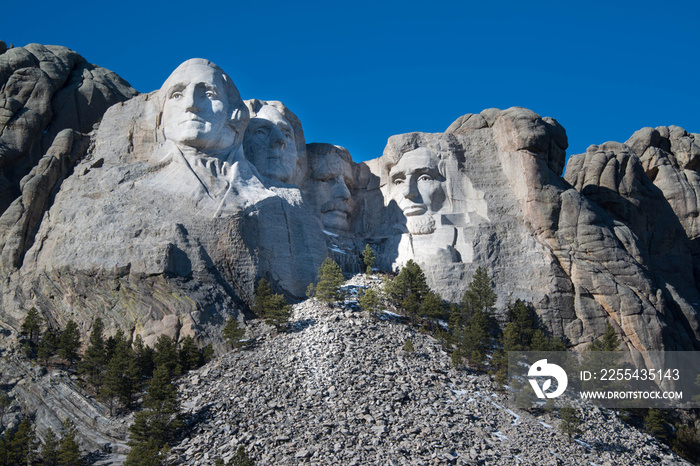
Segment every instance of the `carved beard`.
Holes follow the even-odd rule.
[[[407,221],[406,225],[408,230],[410,234],[415,235],[421,235],[432,234],[436,229],[435,225],[435,221],[434,217],[430,214],[427,213],[422,215],[416,216],[411,216],[407,217]]]

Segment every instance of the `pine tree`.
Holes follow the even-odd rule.
[[[28,312],[22,325],[20,330],[21,334],[28,337],[30,342],[36,343],[39,337],[40,333],[41,326],[43,322],[42,316],[38,312],[33,306]]]
[[[68,360],[71,364],[79,358],[78,352],[80,348],[80,332],[78,326],[73,320],[69,320],[66,325],[65,329],[61,332],[58,345],[59,351],[59,355],[64,359]]]
[[[380,294],[375,290],[371,288],[367,288],[362,291],[359,297],[358,303],[364,310],[371,314],[375,314],[381,310],[381,301]]]
[[[421,305],[420,315],[427,318],[432,322],[438,319],[444,318],[445,316],[446,307],[439,294],[429,291],[425,296]],[[432,323],[431,326],[435,327]]]
[[[144,409],[135,415],[133,424],[130,428],[132,442],[132,446],[146,443],[151,439],[155,440],[158,449],[168,444],[173,438],[178,429],[182,427],[182,423],[177,415],[179,408],[176,389],[172,384],[170,375],[166,366],[161,365],[156,367],[143,402]]]
[[[587,349],[590,351],[606,351],[610,352],[614,351],[618,351],[621,343],[619,338],[618,338],[614,329],[608,322],[606,325],[606,330],[603,336],[591,343]]]
[[[239,348],[245,345],[241,340],[245,334],[245,329],[239,327],[239,323],[234,317],[230,317],[227,322],[223,330],[223,336],[233,348]]]
[[[423,302],[426,297],[430,292],[425,276],[420,266],[410,259],[396,277],[385,285],[385,292],[390,301],[396,306],[402,309],[412,322],[416,322],[422,310]]]
[[[268,301],[268,308],[266,311],[266,315],[265,322],[269,325],[273,325],[278,332],[286,331],[289,320],[292,314],[292,306],[288,305],[282,294],[274,294]]]
[[[315,297],[320,300],[330,304],[342,299],[342,293],[338,290],[345,280],[341,270],[337,263],[329,257],[324,260],[318,270],[318,282],[315,288]]]
[[[404,343],[403,351],[407,353],[413,353],[415,350],[415,348],[411,340],[407,338]]]
[[[686,459],[697,461],[697,458],[700,458],[700,431],[693,425],[676,424],[675,435],[672,441],[672,448],[676,453]]]
[[[76,435],[76,431],[75,427],[70,419],[66,419],[63,424],[63,429],[57,453],[57,462],[58,466],[79,466],[83,463],[80,457],[80,449],[75,439]]]
[[[154,349],[144,344],[142,337],[138,335],[134,338],[133,348],[137,367],[139,367],[141,378],[148,378],[152,377],[154,368]]]
[[[201,352],[201,356],[202,364],[205,364],[211,361],[215,356],[215,352],[213,347],[211,343],[209,343],[204,347]]]
[[[187,336],[182,342],[179,352],[179,358],[180,364],[184,373],[188,371],[196,369],[202,365],[202,355],[194,340],[191,336]]]
[[[458,347],[462,353],[474,364],[481,366],[485,363],[487,353],[491,345],[491,337],[490,330],[493,326],[491,319],[483,310],[476,308],[474,311],[468,324],[463,326],[457,337]]]
[[[35,451],[37,444],[33,426],[29,419],[24,418],[15,431],[6,436],[6,443],[8,464],[19,464],[21,465],[32,464],[35,457]]]
[[[261,278],[258,283],[255,291],[254,304],[252,308],[253,312],[260,317],[265,318],[266,314],[270,307],[269,301],[271,298],[273,293],[269,282],[265,278]]]
[[[178,362],[177,343],[175,340],[162,333],[155,342],[155,350],[153,358],[154,362],[154,370],[161,366],[166,367],[171,378],[182,374],[182,368]]]
[[[231,466],[255,466],[255,462],[249,457],[245,449],[242,445],[239,445],[235,454],[232,458],[228,464]]]
[[[655,437],[665,441],[667,439],[668,435],[664,426],[665,422],[664,415],[662,411],[658,409],[649,409],[647,414],[644,419],[644,428],[647,432]]]
[[[457,327],[469,321],[476,310],[481,310],[487,315],[493,315],[497,296],[492,288],[491,281],[485,269],[478,267],[472,279],[468,288],[462,298],[460,314],[456,316],[453,316],[453,320],[452,324]]]
[[[37,356],[39,360],[44,362],[44,364],[48,364],[48,360],[54,355],[55,355],[58,349],[59,339],[59,335],[52,329],[47,329],[47,331],[43,334],[41,339],[37,348]]]
[[[49,428],[44,435],[44,440],[40,450],[41,464],[43,466],[58,466],[58,458],[59,440],[51,428]]]
[[[3,392],[4,393],[0,393],[0,418],[5,415],[7,409],[11,404],[12,400],[8,395]]]
[[[575,409],[569,406],[566,406],[559,409],[559,415],[562,421],[560,426],[561,430],[571,438],[572,437],[581,434],[582,432],[580,428],[581,421],[578,416]]]
[[[103,391],[101,392],[100,397],[108,401],[110,406],[110,415],[113,411],[114,403],[117,402],[126,409],[130,408],[134,401],[134,396],[139,389],[141,376],[140,370],[136,363],[135,353],[121,330],[119,330],[114,338],[116,345],[112,356],[108,363],[104,379]]]
[[[164,464],[166,457],[166,449],[154,439],[151,438],[146,441],[135,443],[127,456],[125,464],[127,466],[160,466]]]
[[[103,334],[104,328],[102,320],[99,317],[94,320],[92,330],[89,339],[89,344],[84,353],[83,358],[79,366],[79,372],[86,375],[89,383],[95,387],[98,393],[103,381],[104,372],[107,363],[105,349],[105,342]]]
[[[371,247],[367,243],[366,245],[361,255],[362,255],[363,262],[366,268],[366,274],[371,276],[372,271],[372,267],[374,266],[376,261],[376,257]]]

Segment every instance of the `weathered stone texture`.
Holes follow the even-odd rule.
[[[67,129],[88,133],[110,105],[136,95],[136,91],[117,75],[110,71],[88,63],[78,54],[64,47],[31,44],[10,49],[0,55],[0,169],[2,173],[0,180],[0,214],[4,211],[19,194],[19,182],[47,151],[60,131]]]

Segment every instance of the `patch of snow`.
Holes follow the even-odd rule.
[[[497,431],[492,433],[499,441],[503,442],[507,440],[509,438],[499,431]]]
[[[582,441],[578,439],[574,439],[576,442],[585,447],[589,449],[593,449],[593,447],[585,442]]]
[[[467,394],[469,392],[465,389],[455,390],[456,389],[451,389],[452,393],[457,396],[463,396]]]
[[[544,422],[540,421],[539,422],[540,424],[546,428],[549,428],[550,429],[554,427]]]
[[[337,252],[341,254],[347,254],[346,252],[336,248],[330,247],[332,248],[328,248],[332,251]]]
[[[510,414],[514,417],[514,419],[512,423],[513,425],[517,425],[518,424],[520,419],[520,415],[516,414],[516,413],[509,409],[506,409],[506,412]]]
[[[339,235],[325,230],[322,230],[324,234],[328,235],[329,236],[335,237],[339,237]]]

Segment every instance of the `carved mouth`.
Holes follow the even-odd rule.
[[[403,209],[403,212],[405,216],[413,216],[420,215],[424,214],[427,210],[426,206],[420,205],[412,205],[414,206],[410,206]]]

